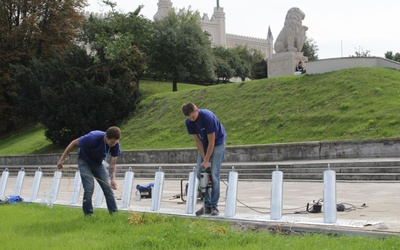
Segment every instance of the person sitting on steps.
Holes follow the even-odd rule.
[[[296,67],[295,70],[295,74],[305,74],[306,72],[306,70],[305,65],[303,61],[299,61],[299,62]]]

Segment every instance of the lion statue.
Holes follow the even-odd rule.
[[[302,21],[305,17],[305,15],[298,7],[294,7],[288,10],[285,20],[284,26],[278,36],[274,45],[274,49],[276,53],[287,52],[287,51],[296,52],[301,52],[306,38],[306,34],[305,34],[308,29],[308,27],[302,25]]]

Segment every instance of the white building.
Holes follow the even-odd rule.
[[[264,56],[265,54],[265,59],[270,58],[273,53],[273,37],[270,28],[268,28],[267,39],[250,37],[232,34],[227,34],[226,32],[225,13],[222,7],[218,6],[219,4],[217,0],[217,7],[214,8],[214,12],[210,19],[207,13],[203,15],[200,19],[200,25],[204,31],[207,31],[210,35],[212,44],[215,46],[223,46],[227,48],[232,48],[238,46],[247,46],[247,48],[261,51]],[[171,0],[159,0],[158,5],[158,11],[154,16],[154,20],[160,19],[167,15],[168,11],[173,7]]]

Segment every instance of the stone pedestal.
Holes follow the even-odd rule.
[[[297,64],[301,61],[307,62],[308,58],[304,56],[302,52],[285,52],[281,53],[273,54],[271,58],[268,59],[268,78],[283,76],[293,75],[295,71]]]

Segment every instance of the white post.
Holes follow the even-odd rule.
[[[198,189],[198,179],[196,175],[196,170],[194,167],[194,169],[189,175],[188,191],[187,192],[186,204],[185,213],[188,214],[194,214],[197,201]]]
[[[282,218],[283,200],[283,172],[278,170],[278,166],[275,166],[277,170],[272,172],[271,181],[271,191],[270,208],[271,206],[270,219],[273,220],[279,220]]]
[[[156,172],[155,177],[154,187],[152,189],[152,196],[151,211],[158,211],[160,208],[163,190],[164,183],[164,179],[165,173],[161,171],[161,166],[159,170],[159,171]]]
[[[73,192],[72,192],[70,204],[72,205],[80,203],[79,202],[79,198],[81,186],[81,180],[80,171],[77,171],[75,174],[73,188]]]
[[[238,172],[234,172],[234,167],[232,167],[232,171],[229,172],[228,179],[228,183],[226,199],[225,214],[226,217],[231,217],[235,216],[236,212],[237,199],[238,181]]]
[[[6,169],[2,172],[2,175],[0,183],[0,198],[4,198],[4,195],[8,179],[9,175],[9,173],[8,168],[4,168]]]
[[[100,207],[102,205],[104,194],[102,189],[101,188],[100,184],[96,181],[95,192],[94,207]]]
[[[132,168],[129,168],[129,171],[126,172],[125,175],[123,191],[121,208],[129,208],[130,204],[132,189],[134,176],[134,172],[132,172]]]
[[[33,184],[31,195],[29,201],[31,202],[35,202],[37,199],[39,189],[41,181],[42,175],[43,177],[43,171],[42,173],[40,166],[37,171],[35,173]]]
[[[330,171],[330,166],[328,163],[328,170],[324,170],[324,192],[323,205],[324,219],[324,223],[329,223],[331,224],[336,223],[336,214],[337,210],[336,197],[336,175],[335,171],[331,170]]]
[[[62,174],[63,173],[59,170],[55,171],[53,180],[52,185],[52,187],[49,196],[48,204],[53,204],[57,199],[57,197],[61,180]]]
[[[14,195],[18,195],[19,196],[21,192],[24,179],[25,175],[25,171],[23,167],[22,167],[20,171],[18,172],[17,181],[16,179],[16,184],[15,188]]]

